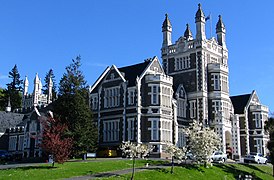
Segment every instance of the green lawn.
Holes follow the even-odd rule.
[[[267,165],[260,165],[254,164],[250,165],[246,164],[216,164],[212,167],[208,168],[204,168],[203,166],[193,165],[188,165],[176,166],[174,170],[174,174],[170,174],[170,167],[165,168],[161,168],[139,172],[135,174],[135,179],[173,179],[171,180],[180,179],[185,179],[189,180],[194,179],[212,179],[210,180],[235,179],[240,174],[251,174],[258,179],[274,180],[272,177],[272,166]],[[0,170],[0,179],[25,179],[23,180],[32,179],[58,179],[71,177],[76,176],[80,176],[110,171],[132,168],[132,160],[109,160],[101,161],[91,160],[93,161],[79,162],[68,162],[62,165],[58,164],[53,168],[49,165],[34,166],[28,167],[22,167],[14,169]],[[116,177],[106,178],[109,179],[129,179],[132,174],[127,174]],[[145,160],[136,160],[136,167],[144,166],[147,161]],[[161,161],[150,161],[150,165],[156,164],[165,163],[167,162]]]
[[[253,165],[245,164],[216,164],[209,168],[204,168],[203,166],[191,165],[176,166],[172,175],[170,172],[170,168],[161,168],[139,172],[137,172],[134,176],[136,180],[142,179],[164,179],[162,180],[169,179],[176,180],[176,179],[180,180],[184,179],[189,180],[233,180],[237,178],[239,174],[250,174],[257,179],[269,180],[274,179],[272,176],[272,167],[270,166],[251,164]],[[107,179],[130,179],[131,174],[127,174],[116,177],[104,178]]]
[[[10,180],[14,179],[15,180],[22,179],[26,180],[27,179],[55,179],[66,178],[76,176],[87,175],[96,173],[123,169],[132,168],[132,160],[116,160],[98,161],[92,160],[94,161],[78,162],[67,162],[63,164],[58,164],[53,168],[49,165],[36,166],[26,167],[22,167],[14,169],[0,170],[0,179]],[[144,160],[139,160],[135,162],[137,167],[143,166],[147,162]]]

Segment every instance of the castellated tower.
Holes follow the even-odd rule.
[[[186,25],[186,29],[183,35],[173,45],[171,41],[172,30],[171,23],[167,15],[166,16],[162,26],[163,38],[163,42],[161,51],[163,67],[165,71],[168,75],[173,77],[174,97],[177,101],[178,111],[177,119],[179,124],[179,139],[178,144],[183,143],[184,135],[180,130],[194,120],[201,122],[205,126],[209,126],[215,129],[215,132],[221,137],[223,152],[226,152],[226,148],[230,148],[234,149],[233,155],[240,155],[239,149],[240,147],[239,138],[239,122],[235,116],[232,104],[229,95],[229,83],[228,52],[225,37],[226,31],[221,15],[216,25],[217,40],[214,36],[207,40],[205,31],[206,23],[205,15],[200,4],[195,16],[196,32],[195,40],[192,35],[191,29],[189,24]]]
[[[42,91],[43,86],[42,83],[41,78],[39,78],[38,73],[37,73],[34,79],[34,86],[33,93],[31,94],[28,93],[29,82],[27,76],[25,77],[24,84],[22,102],[24,111],[25,110],[30,109],[35,106],[41,107],[39,106],[46,106],[52,102],[52,87],[53,85],[51,77],[50,76],[48,87],[48,94],[43,94]]]

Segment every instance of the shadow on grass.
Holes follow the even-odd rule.
[[[202,169],[203,165],[195,164],[184,164],[180,166],[182,167],[189,170],[196,170],[203,173],[206,172]]]
[[[42,169],[54,169],[58,167],[46,166],[27,166],[25,167],[18,167],[15,169],[20,170],[27,170]]]
[[[261,178],[257,177],[254,171],[252,172],[245,171],[237,169],[232,165],[224,164],[214,164],[214,166],[222,170],[223,171],[233,175],[235,179],[239,179],[239,174],[242,177],[246,175],[251,175],[252,177],[252,179],[261,180],[262,180]],[[257,170],[263,172],[257,168],[256,166],[254,169],[255,170]]]

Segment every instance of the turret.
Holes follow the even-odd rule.
[[[48,84],[48,92],[47,96],[48,100],[47,98],[47,102],[49,105],[52,101],[52,90],[53,84],[52,79],[53,78],[49,77]]]
[[[191,30],[190,29],[189,24],[186,24],[186,29],[184,33],[184,36],[187,41],[192,40],[193,39]]]
[[[219,19],[216,25],[216,29],[217,39],[219,45],[223,46],[223,48],[226,48],[226,42],[225,37],[226,31],[224,23],[223,23],[221,15],[219,15]]]
[[[201,8],[201,4],[199,2],[198,7],[198,12],[197,10],[195,18],[196,28],[196,39],[198,40],[202,40],[206,39],[205,28],[205,16]]]
[[[7,113],[10,112],[11,112],[11,108],[10,97],[8,97],[8,102],[6,107],[5,110]]]
[[[170,21],[168,17],[168,14],[165,14],[165,19],[162,26],[163,38],[162,48],[163,47],[164,47],[168,46],[172,44],[172,40],[171,36],[172,30],[172,26]]]
[[[38,74],[37,72],[34,80],[34,84],[33,99],[34,97],[33,102],[34,106],[37,106],[38,104],[38,100],[39,90],[40,80],[38,76]]]
[[[28,90],[29,82],[27,77],[26,75],[24,82],[23,96],[26,96],[28,94]]]
[[[40,77],[39,80],[39,86],[38,93],[41,94],[42,94],[42,86],[43,88],[42,82]]]

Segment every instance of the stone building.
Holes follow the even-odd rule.
[[[216,27],[216,34],[217,38],[214,37],[207,39],[205,31],[206,18],[199,3],[198,9],[195,15],[196,33],[194,37],[189,24],[186,25],[186,29],[182,36],[172,44],[172,25],[167,13],[162,26],[163,40],[161,51],[162,61],[162,66],[157,57],[147,60],[142,63],[120,68],[118,68],[114,65],[106,69],[90,89],[90,104],[93,111],[95,119],[98,124],[99,142],[99,146],[117,147],[123,141],[128,140],[148,144],[153,144],[155,147],[153,156],[164,157],[163,146],[167,143],[173,143],[183,147],[187,141],[182,130],[186,127],[194,120],[201,122],[205,126],[211,126],[220,137],[222,142],[222,151],[231,153],[233,158],[237,158],[252,151],[266,153],[263,149],[261,152],[258,148],[266,145],[261,142],[267,141],[267,136],[263,135],[264,131],[261,125],[258,129],[248,131],[253,126],[249,125],[249,120],[241,118],[242,114],[249,117],[249,114],[239,113],[238,107],[234,103],[234,97],[230,98],[229,85],[228,50],[226,44],[226,31],[224,23],[220,15]],[[253,113],[254,119],[258,111],[262,108],[261,114],[265,120],[267,117],[268,109],[263,107],[258,100],[256,105],[246,105],[248,110]],[[259,139],[258,134],[261,135]]]
[[[255,90],[251,92],[253,93],[230,97],[234,107],[234,112],[236,116],[238,116],[240,124],[240,134],[241,154],[242,156],[250,153],[251,152],[257,152],[265,155],[268,153],[268,149],[266,147],[268,139],[269,141],[269,137],[265,130],[265,123],[268,119],[268,113],[269,111],[267,106],[261,104],[261,103]]]
[[[48,94],[43,94],[42,91],[43,86],[42,84],[41,77],[40,79],[37,73],[34,80],[34,86],[33,93],[28,93],[29,82],[27,76],[25,77],[24,84],[22,100],[22,105],[23,111],[27,111],[35,106],[46,106],[52,102],[52,91],[53,83],[51,77],[49,78],[48,89]]]

